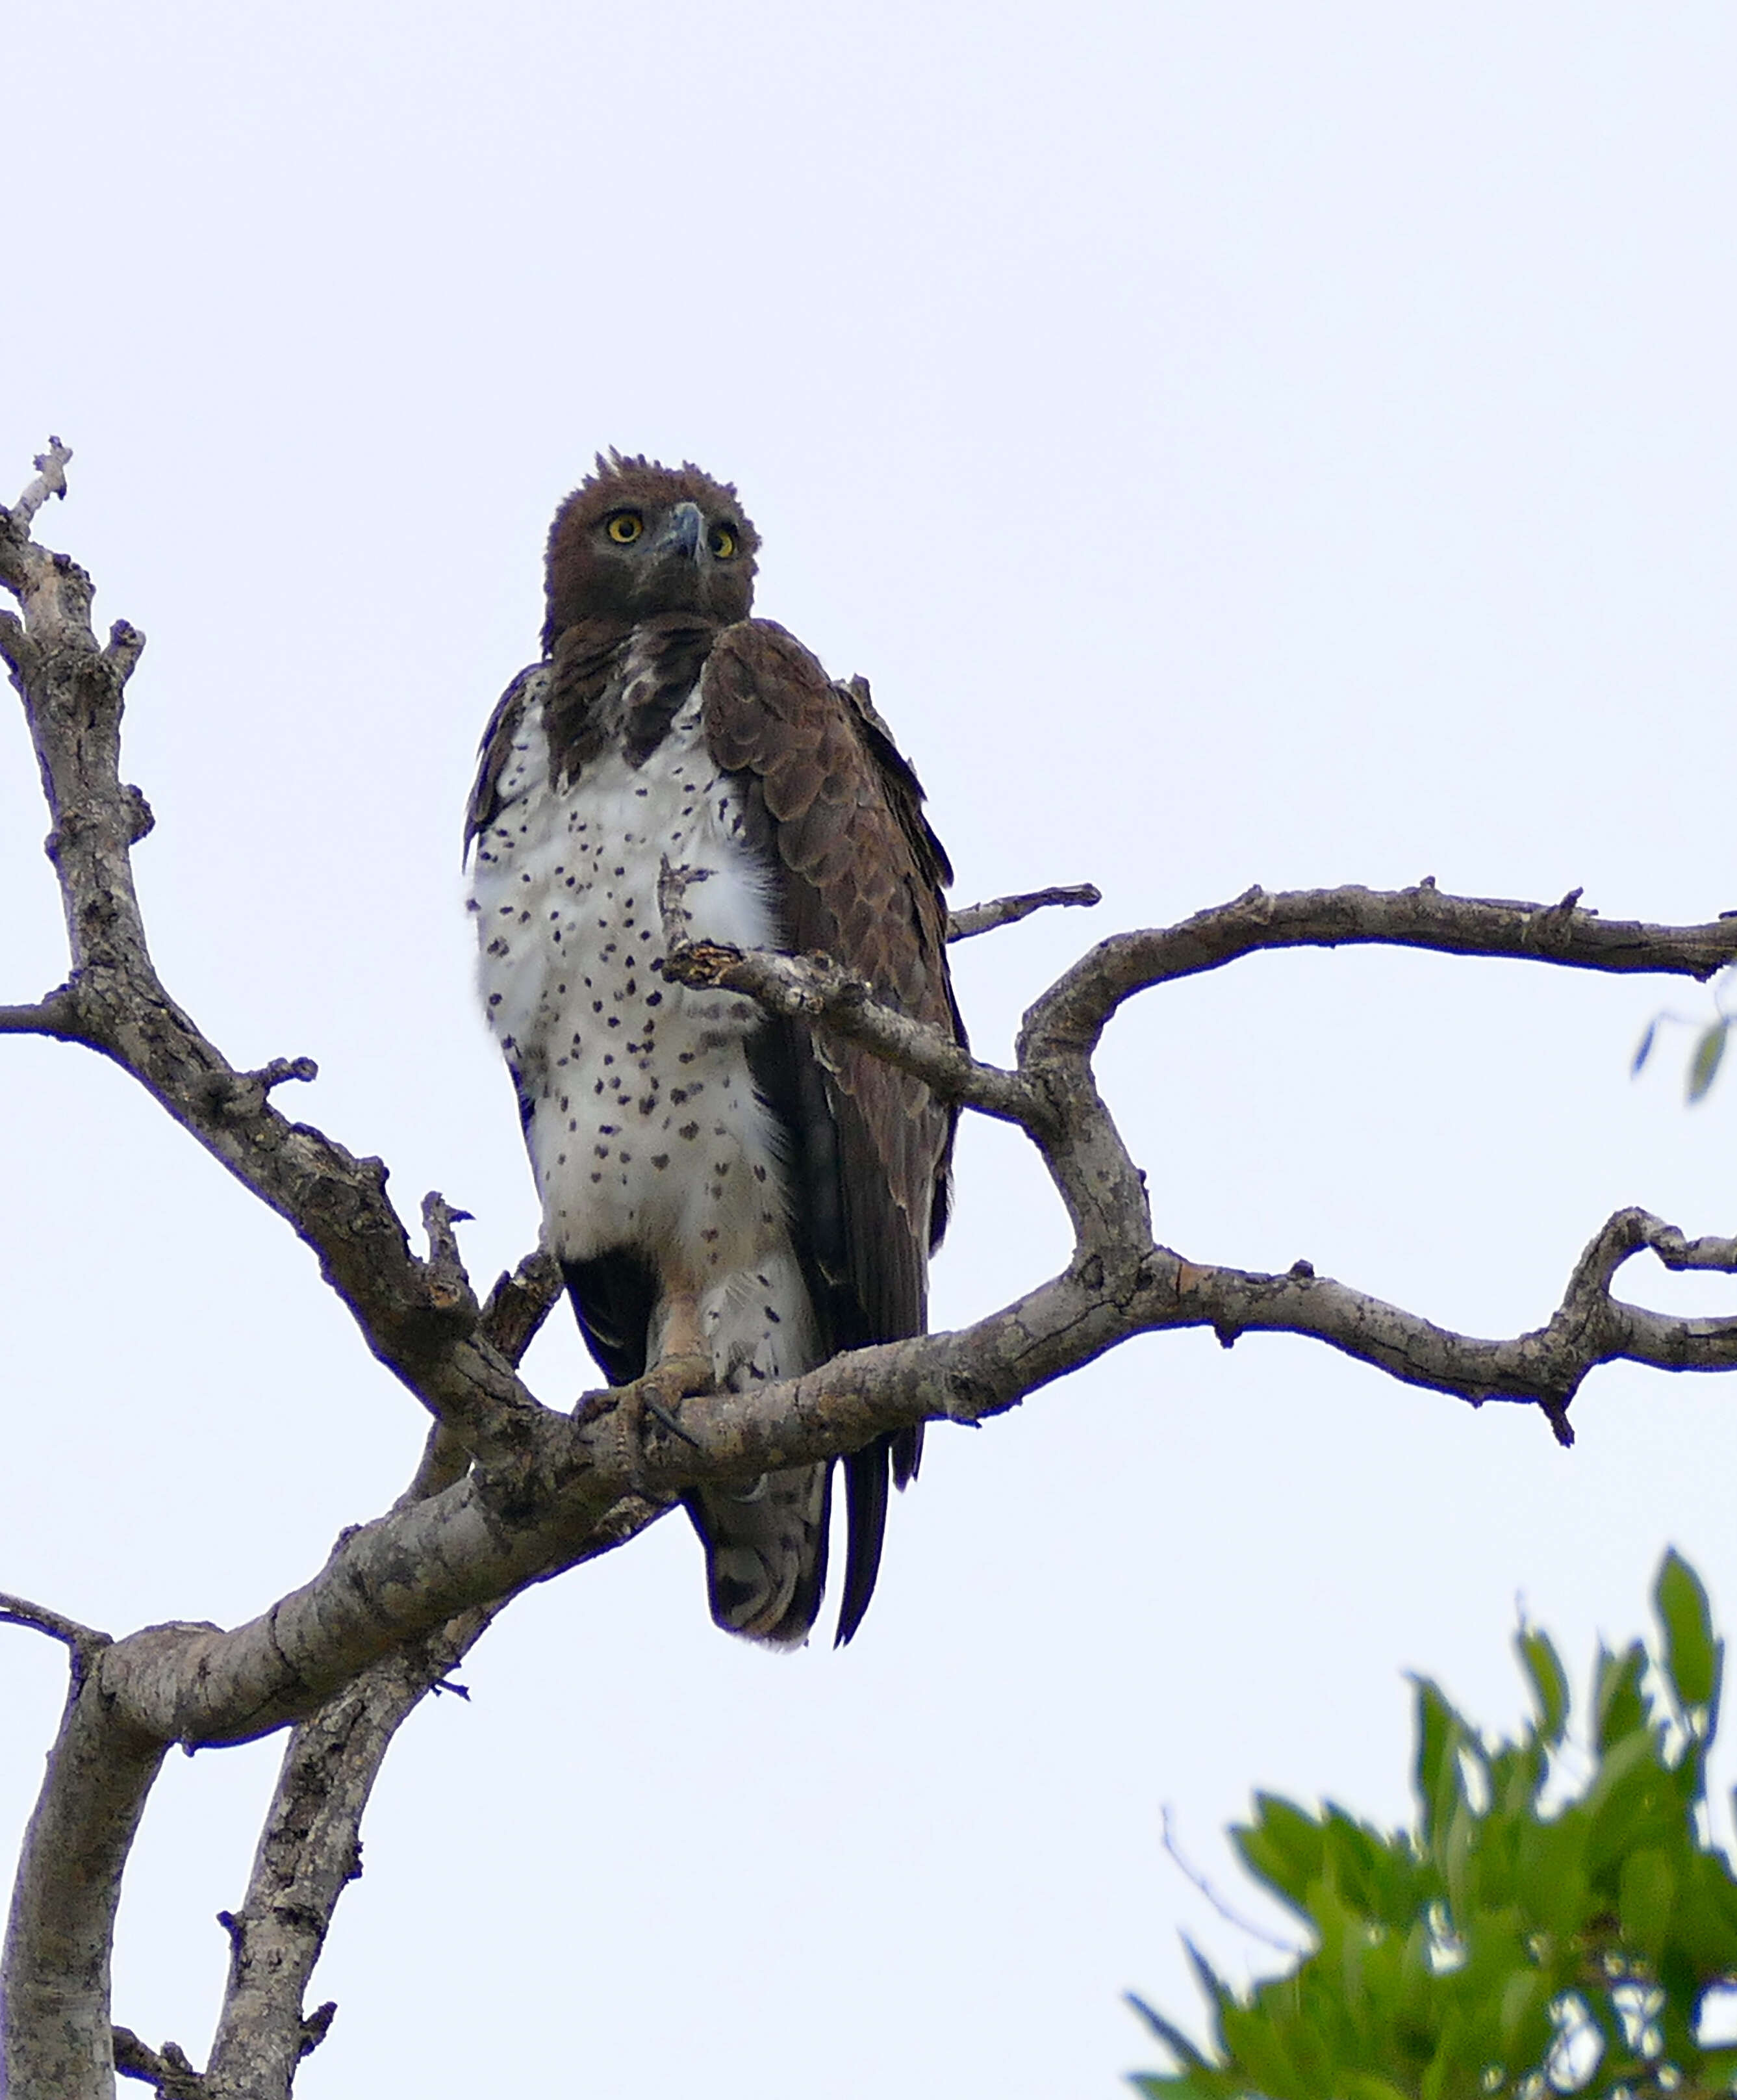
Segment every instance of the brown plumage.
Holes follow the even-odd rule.
[[[954,1116],[919,1083],[858,1049],[733,1003],[698,1035],[691,996],[619,974],[648,938],[646,872],[661,858],[698,865],[696,932],[707,910],[763,914],[763,936],[793,951],[826,951],[902,1010],[963,1035],[948,977],[941,888],[951,871],[921,811],[922,791],[857,681],[839,685],[785,629],[750,616],[756,537],[732,490],[698,471],[611,457],[560,507],[549,536],[544,658],[510,687],[487,733],[469,830],[480,841],[476,893],[490,1010],[520,1089],[552,1243],[563,1257],[580,1323],[612,1383],[708,1356],[712,1376],[735,1382],[807,1368],[835,1352],[924,1330],[928,1255],[943,1229]],[[804,1638],[818,1609],[825,1566],[826,1467],[773,1476],[756,1498],[707,1492],[690,1504],[708,1551],[714,1615],[731,1628],[785,1644]],[[760,1182],[781,1187],[780,1212],[759,1211],[760,1247],[730,1291],[703,1275],[705,1231],[649,1222],[668,1191],[657,1162],[695,1123],[676,1108],[704,1071],[713,1104],[755,1097],[716,1123],[712,1223],[729,1225],[730,1145]],[[890,1467],[901,1486],[915,1472],[920,1433],[882,1440],[845,1461],[850,1540],[838,1638],[848,1640],[866,1608],[878,1567]],[[801,1305],[763,1288],[781,1261],[800,1265]],[[566,909],[567,925],[530,954],[537,923]],[[756,1118],[770,1110],[772,1154],[756,1154]],[[659,811],[669,835],[641,833],[639,812]],[[606,835],[609,867],[575,858]],[[594,1050],[596,1016],[624,1024]],[[736,1301],[767,1299],[756,1328]],[[625,1092],[616,1052],[638,1060]],[[609,969],[619,1017],[598,996]],[[603,1223],[597,1203],[615,1202],[620,1223]]]

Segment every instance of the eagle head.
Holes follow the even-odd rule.
[[[677,469],[613,452],[597,457],[597,470],[565,500],[556,514],[548,543],[544,647],[549,651],[561,633],[580,620],[600,615],[636,622],[663,611],[694,612],[730,623],[746,618],[751,609],[758,537],[730,486],[719,483],[690,463]]]

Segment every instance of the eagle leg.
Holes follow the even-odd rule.
[[[636,1384],[648,1410],[672,1409],[680,1400],[712,1391],[716,1383],[712,1354],[704,1339],[697,1290],[680,1289],[667,1290],[659,1299],[649,1328],[650,1365]]]
[[[698,1441],[681,1426],[675,1412],[681,1400],[713,1391],[716,1374],[710,1353],[703,1347],[697,1293],[674,1291],[660,1300],[651,1323],[650,1340],[657,1351],[654,1361],[641,1374],[599,1392],[582,1395],[573,1412],[580,1420],[605,1411],[617,1414],[632,1452],[643,1449],[643,1423],[648,1416],[670,1434],[698,1449]]]

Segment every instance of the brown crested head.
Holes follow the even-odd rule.
[[[636,622],[658,613],[686,611],[731,622],[746,618],[751,610],[758,536],[743,511],[734,488],[717,482],[690,463],[678,469],[612,452],[597,457],[596,470],[558,507],[548,540],[544,647],[549,652],[561,633],[580,620],[603,615]]]

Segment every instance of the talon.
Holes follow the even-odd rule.
[[[619,1410],[635,1446],[641,1443],[641,1419],[647,1414],[668,1432],[697,1450],[703,1448],[677,1421],[674,1410],[681,1400],[713,1390],[714,1370],[708,1357],[692,1352],[667,1357],[639,1379],[617,1388],[606,1388],[580,1394],[571,1413],[574,1421],[587,1424]]]
[[[644,1409],[666,1432],[686,1443],[696,1451],[702,1451],[703,1448],[698,1440],[684,1429],[673,1414],[649,1394],[641,1396]]]
[[[622,1392],[628,1388],[602,1388],[582,1392],[574,1404],[571,1412],[571,1418],[578,1423],[589,1423],[614,1410],[619,1406]]]

